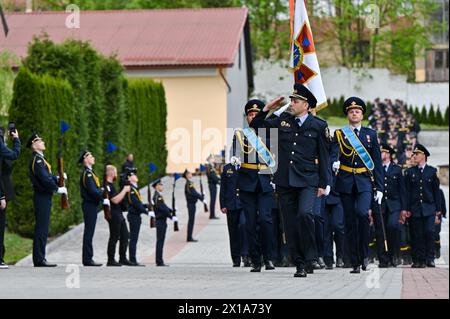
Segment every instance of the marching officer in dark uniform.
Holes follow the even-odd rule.
[[[141,218],[141,214],[148,214],[148,207],[144,204],[138,188],[138,184],[137,169],[128,169],[127,173],[127,177],[129,184],[130,182],[131,190],[127,195],[128,203],[128,213],[127,217],[130,227],[129,259],[132,266],[145,266],[138,263],[136,256],[137,246],[142,219]]]
[[[0,159],[1,163],[0,168],[0,269],[9,269],[8,265],[4,261],[5,248],[4,243],[4,237],[6,225],[6,214],[7,202],[14,194],[11,189],[10,176],[11,171],[4,172],[8,170],[4,167],[7,161],[16,160],[20,154],[21,145],[19,137],[17,130],[10,131],[10,135],[13,141],[13,149],[9,149],[6,145],[4,141],[4,133],[3,129],[0,129]],[[11,169],[12,169],[12,165],[8,165]]]
[[[107,266],[121,266],[123,265],[130,266],[130,262],[126,259],[126,254],[128,246],[129,236],[129,232],[122,210],[121,203],[125,197],[131,190],[130,185],[123,185],[122,189],[118,193],[114,184],[117,178],[117,170],[115,166],[109,165],[106,167],[107,183],[108,193],[111,204],[111,218],[109,221],[108,219],[110,234],[107,251],[108,259]],[[119,240],[119,262],[116,262],[115,257],[116,245]]]
[[[287,240],[290,249],[290,253],[297,270],[294,277],[306,277],[308,273],[313,273],[313,262],[316,256],[314,215],[313,211],[316,198],[325,195],[329,190],[328,181],[329,147],[330,136],[327,123],[309,113],[312,109],[316,108],[317,101],[313,94],[304,86],[300,84],[294,84],[294,94],[290,95],[291,103],[286,111],[278,116],[265,119],[269,111],[276,108],[283,98],[277,99],[265,106],[261,112],[257,114],[251,125],[259,128],[263,122],[265,127],[278,128],[278,166],[274,179],[286,228]]]
[[[26,146],[32,149],[33,153],[32,159],[29,166],[29,176],[33,186],[34,193],[33,200],[33,204],[35,212],[35,228],[33,242],[33,262],[35,267],[55,267],[56,264],[48,263],[45,257],[45,252],[49,229],[52,201],[52,197],[55,192],[62,194],[67,194],[67,189],[64,187],[58,187],[58,180],[56,176],[52,174],[51,166],[45,158],[43,153],[46,149],[44,140],[39,137],[37,133],[33,133],[29,139]]]
[[[167,220],[168,218],[175,222],[177,221],[177,217],[173,215],[173,211],[166,205],[162,196],[163,189],[163,185],[161,179],[158,179],[152,183],[152,187],[156,190],[153,196],[153,200],[156,220],[156,233],[157,237],[156,246],[156,266],[169,266],[164,263],[163,256],[163,250],[167,227]]]
[[[255,145],[252,145],[243,130],[236,130],[233,142],[233,148],[242,162],[238,178],[238,186],[240,198],[245,216],[247,233],[249,246],[249,252],[252,263],[252,267],[251,272],[260,272],[263,252],[266,254],[264,262],[266,271],[275,269],[272,261],[273,235],[272,207],[273,203],[273,188],[271,185],[271,179],[272,175],[267,165],[261,159],[256,150]],[[252,128],[256,130],[256,138],[258,138],[258,129],[265,127],[262,125],[254,125],[253,119],[265,105],[261,100],[249,100],[245,106],[245,113],[247,122]],[[258,143],[266,145],[261,139]]]
[[[232,156],[231,163],[225,165],[222,172],[220,180],[220,193],[219,195],[221,211],[227,216],[227,223],[229,238],[231,255],[233,267],[240,267],[242,256],[241,255],[242,239],[240,235],[239,226],[241,214],[243,214],[242,207],[239,197],[239,190],[237,187],[239,168],[240,164],[238,158]]]
[[[416,144],[413,153],[413,159],[416,165],[408,169],[405,173],[405,177],[407,196],[407,212],[403,214],[402,218],[409,217],[411,224],[412,230],[413,268],[435,267],[434,259],[435,257],[435,225],[441,216],[442,206],[439,189],[440,183],[437,174],[437,169],[427,164],[427,160],[430,155],[429,151],[422,144]]]
[[[211,155],[207,158],[208,163],[206,166],[206,170],[207,174],[208,184],[210,195],[210,219],[217,219],[219,218],[215,216],[215,210],[217,194],[217,187],[220,183],[220,178],[214,166],[214,157],[215,156]]]
[[[337,173],[336,188],[340,193],[341,201],[344,209],[346,238],[349,249],[351,262],[353,268],[351,273],[360,273],[360,267],[366,271],[368,264],[369,230],[369,211],[374,195],[378,204],[381,204],[383,193],[381,154],[376,131],[361,126],[366,108],[364,101],[357,97],[351,97],[344,102],[343,110],[349,120],[349,126],[336,130],[331,149],[333,165],[333,170]]]
[[[381,205],[381,212],[383,220],[382,224],[379,216],[380,212],[376,210],[372,214],[374,219],[376,231],[377,253],[380,268],[385,268],[391,266],[397,267],[400,263],[400,215],[402,211],[406,211],[406,192],[405,183],[401,167],[392,162],[392,158],[396,151],[387,144],[382,144],[381,147],[384,181],[384,194]],[[388,247],[388,251],[385,250],[384,240],[387,240]],[[386,225],[383,231],[383,225]]]
[[[97,220],[98,207],[101,202],[105,205],[110,205],[109,199],[103,199],[103,192],[101,188],[100,180],[94,172],[92,168],[95,163],[95,158],[89,151],[85,150],[81,154],[77,163],[83,164],[84,168],[80,180],[80,192],[82,199],[82,206],[85,228],[84,226],[82,262],[84,266],[103,266],[99,263],[96,263],[93,259],[94,252],[92,243]]]
[[[188,213],[187,241],[188,242],[196,242],[199,240],[192,238],[194,225],[195,220],[196,204],[198,200],[205,201],[204,197],[196,191],[194,184],[192,181],[192,173],[186,169],[182,177],[186,179],[185,190],[185,194],[187,203]]]

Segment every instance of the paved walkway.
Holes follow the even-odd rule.
[[[209,220],[209,214],[204,214],[202,205],[198,204],[194,237],[199,239],[199,243],[186,243],[186,232],[187,212],[183,193],[184,181],[177,182],[176,192],[178,200],[180,232],[173,232],[173,225],[169,223],[167,240],[165,250],[165,260],[171,267],[154,267],[155,230],[148,227],[148,217],[143,217],[143,225],[138,246],[138,259],[148,267],[92,268],[81,267],[81,242],[83,226],[81,225],[53,242],[49,246],[48,261],[57,262],[60,266],[54,269],[32,269],[29,257],[7,271],[0,271],[0,286],[8,289],[0,289],[0,298],[208,298],[219,299],[242,298],[355,298],[359,299],[386,298],[449,298],[448,279],[449,281],[448,221],[443,224],[442,242],[444,246],[441,258],[438,262],[438,268],[414,270],[409,268],[379,269],[374,265],[360,275],[351,275],[348,269],[321,270],[305,278],[293,278],[294,268],[278,268],[273,271],[263,271],[259,273],[249,273],[249,268],[232,268],[229,253],[226,219],[220,212],[220,220]],[[109,228],[100,213],[94,241],[95,261],[106,262],[106,248]],[[167,186],[165,200],[170,203],[171,187]],[[168,185],[172,182],[165,177],[164,183]],[[448,200],[448,186],[445,191]]]

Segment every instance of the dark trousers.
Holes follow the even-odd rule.
[[[227,212],[227,225],[229,237],[231,257],[233,263],[237,263],[241,261],[241,238],[239,229],[240,219],[241,215],[243,214],[242,209],[237,210],[231,210]]]
[[[313,210],[315,230],[315,238],[316,254],[316,258],[320,257],[324,257],[324,223],[323,214],[320,212],[323,210],[324,202],[324,198],[323,196],[321,197],[317,197],[316,196]]]
[[[297,188],[289,188],[277,187],[279,198],[280,208],[283,214],[288,245],[293,263],[298,267],[303,268],[315,259],[316,255],[315,238],[315,230],[313,210],[315,201],[317,194],[317,188],[313,187]]]
[[[35,192],[33,196],[33,200],[35,215],[35,227],[33,241],[33,263],[36,265],[41,263],[45,261],[45,253],[49,229],[52,200],[52,194],[39,193]]]
[[[248,236],[249,250],[250,257],[254,265],[259,265],[261,262],[261,257],[264,252],[265,258],[270,260],[272,257],[273,226],[271,210],[272,204],[272,192],[268,192],[264,193],[258,190],[254,192],[240,191],[240,197],[245,216],[247,236]]]
[[[188,219],[187,236],[187,240],[192,240],[195,219],[196,207],[196,203],[189,203],[188,201],[187,205],[188,211]]]
[[[380,262],[386,264],[390,262],[393,262],[393,258],[398,258],[400,253],[400,225],[398,221],[400,216],[400,211],[395,211],[391,212],[386,208],[385,212],[382,215],[386,233],[386,238],[388,247],[388,251],[386,251],[384,240],[384,236],[381,222],[379,212],[373,210],[373,216],[375,225],[376,233],[376,243],[377,255]]]
[[[94,253],[93,250],[93,243],[92,245],[97,219],[97,210],[98,204],[93,202],[83,201],[82,206],[84,221],[83,247],[82,250],[82,258],[83,264],[86,264],[92,262]]]
[[[139,234],[141,225],[141,217],[140,215],[128,213],[127,218],[129,222],[130,230],[129,254],[129,260],[132,262],[137,262],[136,255],[137,247],[137,243],[139,238]]]
[[[336,258],[344,258],[344,243],[345,239],[344,216],[343,208],[341,203],[332,205],[324,205],[324,210],[323,208],[322,214],[324,221],[324,260],[327,265],[331,265],[334,261],[333,244],[333,238],[336,243]]]
[[[365,192],[357,193],[355,186],[352,194],[347,194],[341,193],[340,196],[344,211],[346,240],[346,245],[348,245],[350,256],[350,261],[353,267],[362,265],[364,259],[368,258],[369,236],[369,224],[368,213],[372,200],[372,192]]]
[[[156,239],[157,237],[156,246],[156,264],[159,265],[164,264],[163,257],[163,250],[166,233],[167,227],[167,221],[166,217],[161,219],[156,219]]]
[[[117,242],[119,241],[119,260],[126,260],[126,252],[128,247],[129,235],[128,227],[121,211],[112,211],[112,220],[108,221],[109,225],[110,234],[107,251],[109,261],[110,260],[114,260]]]
[[[209,209],[210,214],[210,218],[214,218],[215,216],[216,199],[217,195],[217,185],[215,184],[209,184],[210,200],[210,211]]]
[[[273,240],[274,262],[281,262],[289,256],[289,249],[286,240],[286,236],[284,232],[284,227],[282,223],[282,218],[280,210],[277,208],[272,208],[273,230]]]
[[[416,262],[422,262],[422,263],[434,261],[435,253],[435,215],[423,217],[412,217],[410,218],[412,230],[412,242],[413,256]]]
[[[249,254],[248,235],[247,237],[246,224],[245,215],[242,209],[241,208],[241,212],[239,215],[239,228],[240,248],[240,252],[242,257],[247,257]]]
[[[6,209],[4,210],[0,210],[0,263],[3,262],[4,262],[5,248],[4,244],[4,240],[6,225]]]

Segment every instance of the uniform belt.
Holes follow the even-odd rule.
[[[254,164],[246,163],[242,163],[241,165],[241,169],[242,168],[257,170],[262,169],[266,169],[269,167],[265,164]]]
[[[369,170],[365,167],[359,168],[352,168],[345,165],[340,165],[340,170],[342,170],[351,173],[357,174],[361,174],[366,172]]]

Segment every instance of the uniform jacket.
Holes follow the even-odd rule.
[[[35,152],[34,153],[29,165],[29,176],[33,186],[34,191],[42,193],[52,194],[58,190],[57,177],[52,174],[51,166],[42,155]]]
[[[407,195],[403,173],[401,167],[391,162],[386,173],[383,168],[384,194],[382,202],[382,205],[386,205],[389,211],[392,212],[402,210],[406,210],[407,207],[406,198]]]
[[[226,208],[229,210],[237,210],[242,208],[239,196],[238,180],[239,172],[233,164],[228,164],[224,166],[223,171],[221,175],[221,184],[219,197],[220,199],[220,205],[221,209]]]
[[[103,198],[103,193],[100,185],[100,180],[91,169],[85,167],[81,175],[80,182],[80,191],[82,199],[86,201],[98,204]]]
[[[142,214],[148,214],[147,208],[143,202],[143,201],[138,189],[135,186],[131,185],[131,190],[127,195],[128,201],[129,207],[128,205],[128,210],[129,214],[139,215]]]
[[[203,196],[199,193],[196,190],[193,182],[188,180],[187,179],[185,186],[185,193],[186,199],[188,203],[195,204],[198,200],[202,201],[204,200],[204,196]]]
[[[172,218],[172,209],[171,209],[166,205],[162,196],[159,192],[155,191],[154,196],[153,194],[154,210],[156,219],[161,219]]]

